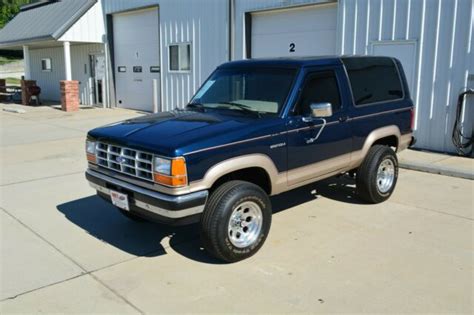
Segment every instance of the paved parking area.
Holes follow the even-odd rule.
[[[134,111],[90,109],[70,114],[47,108],[27,108],[26,114],[15,114],[2,111],[7,105],[0,104],[0,160],[0,206],[1,234],[0,313],[140,313],[225,312],[254,313],[309,312],[394,313],[405,312],[426,313],[443,312],[472,314],[473,310],[474,251],[473,246],[473,181],[406,170],[401,170],[396,192],[389,201],[378,205],[363,205],[354,197],[353,184],[349,179],[333,178],[273,198],[275,213],[270,235],[261,251],[251,259],[235,264],[222,264],[208,257],[200,248],[197,226],[172,228],[150,223],[137,223],[127,220],[111,206],[96,197],[84,178],[85,161],[84,144],[86,131],[93,127],[139,115]]]

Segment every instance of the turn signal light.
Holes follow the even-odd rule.
[[[186,164],[184,158],[175,159],[171,160],[171,175],[167,175],[160,173],[155,172],[153,177],[155,182],[168,186],[175,187],[184,187],[187,183],[187,177]]]
[[[95,154],[91,154],[87,153],[86,156],[87,154],[87,158],[88,162],[96,164],[96,156]]]
[[[187,180],[186,176],[181,176],[177,177],[173,176],[168,176],[157,173],[155,173],[154,176],[154,181],[160,184],[173,187],[181,187],[186,185]]]

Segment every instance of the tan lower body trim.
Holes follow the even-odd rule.
[[[345,171],[350,161],[350,154],[345,154],[333,158],[288,171],[289,172],[283,172],[278,174],[278,178],[276,182],[272,187],[272,195],[276,195],[323,179],[333,176]]]
[[[349,164],[351,155],[349,154],[345,154],[329,159],[308,165],[295,169],[287,171],[287,178],[288,186],[292,186],[300,182],[304,182],[325,175],[325,174],[340,170],[344,168]]]
[[[414,134],[411,133],[407,134],[400,136],[399,143],[397,150],[397,152],[403,151],[404,150],[408,148],[412,140],[413,135]]]

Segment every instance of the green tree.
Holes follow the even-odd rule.
[[[0,0],[0,29],[4,27],[19,11],[20,7],[23,5],[33,2],[34,1],[28,0]]]

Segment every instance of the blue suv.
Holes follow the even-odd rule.
[[[131,219],[146,219],[171,224],[187,224],[199,222],[203,245],[208,252],[221,260],[232,262],[244,259],[256,253],[263,244],[270,230],[272,207],[269,197],[334,175],[348,173],[355,177],[358,196],[368,203],[378,203],[388,199],[394,190],[398,175],[397,153],[412,144],[413,105],[401,64],[397,59],[385,57],[343,57],[246,60],[226,63],[217,68],[197,92],[186,108],[132,119],[95,129],[89,132],[86,144],[88,167],[86,177],[98,194],[119,208],[121,212]]]

